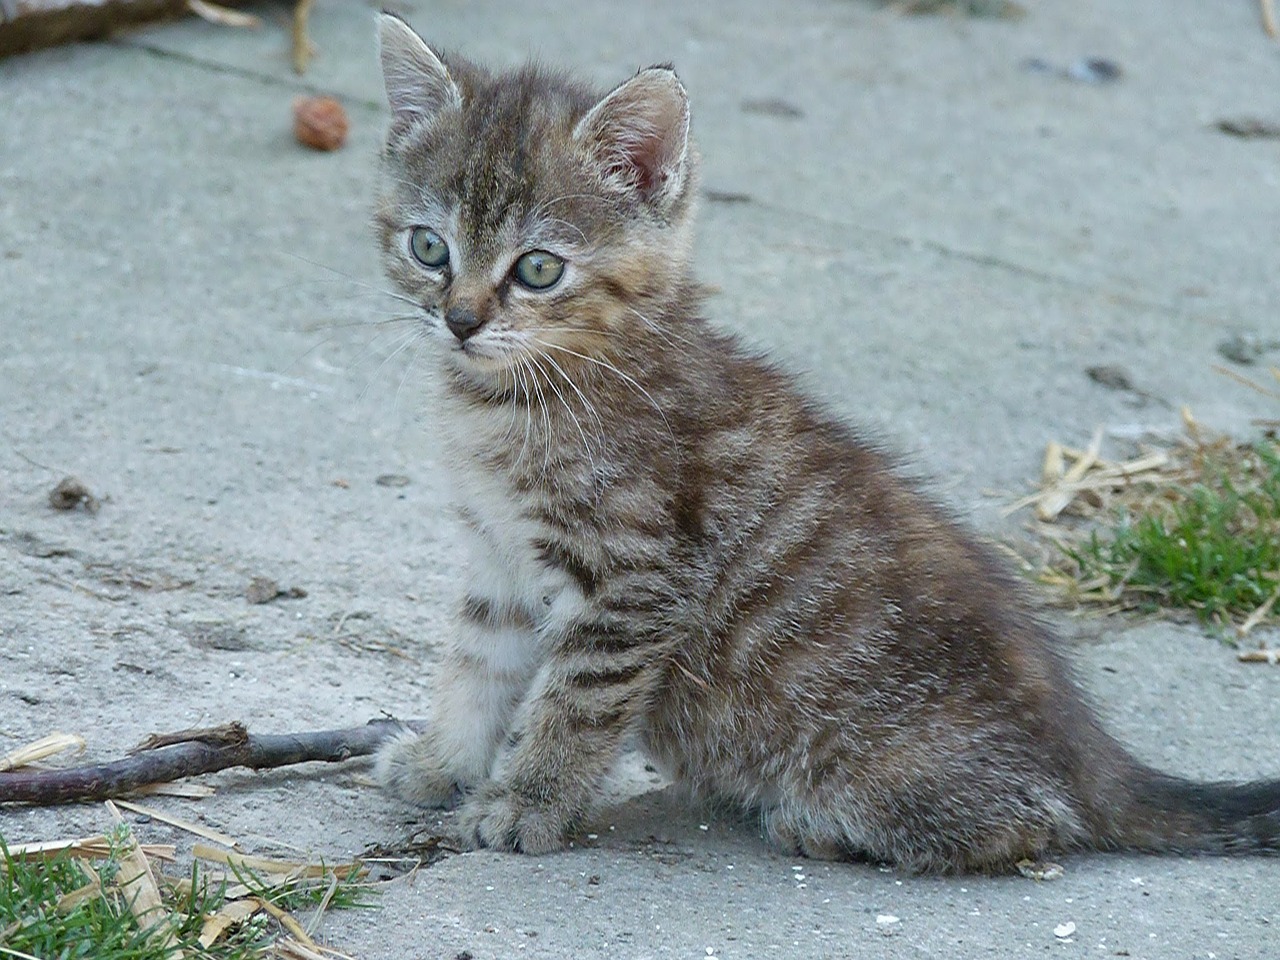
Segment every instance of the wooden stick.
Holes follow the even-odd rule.
[[[23,0],[19,3],[0,2],[0,57],[74,41],[99,38],[126,27],[140,25],[152,21],[185,17],[189,11],[187,0]],[[221,0],[222,4],[235,3],[239,0]]]
[[[400,732],[425,730],[424,722],[377,719],[361,727],[293,734],[255,735],[246,733],[243,742],[216,743],[191,740],[141,752],[111,763],[58,770],[0,772],[0,803],[29,803],[43,805],[111,798],[154,782],[169,781],[239,766],[264,769],[315,761],[338,762],[373,753],[383,741]]]

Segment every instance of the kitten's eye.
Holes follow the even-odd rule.
[[[423,265],[434,268],[444,267],[449,261],[449,249],[444,240],[434,231],[426,227],[419,226],[413,228],[410,235],[409,245],[412,254]]]
[[[537,290],[548,289],[557,283],[564,271],[564,261],[549,252],[536,250],[522,255],[515,265],[515,276],[526,287]]]

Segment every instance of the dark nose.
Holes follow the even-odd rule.
[[[464,341],[474,334],[482,325],[483,321],[478,317],[474,311],[462,306],[453,306],[448,309],[445,316],[445,324],[460,342]]]

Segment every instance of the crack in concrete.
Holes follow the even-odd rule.
[[[246,80],[268,87],[275,87],[315,95],[334,95],[335,91],[301,79],[284,78],[265,72],[202,58],[188,53],[173,50],[131,37],[116,37],[108,41],[111,45],[139,51],[159,58],[171,60],[214,73]],[[340,92],[342,103],[348,107],[356,107],[379,112],[385,110],[381,102]]]
[[[849,231],[907,248],[928,250],[946,257],[1004,271],[1019,277],[1084,293],[1094,297],[1148,310],[1177,315],[1189,320],[1220,325],[1222,319],[1241,324],[1240,318],[1228,315],[1226,309],[1216,309],[1211,313],[1192,310],[1167,302],[1136,296],[1085,281],[1025,265],[993,254],[960,249],[939,240],[908,236],[879,228],[840,220],[781,204],[755,199],[759,206],[777,213],[813,221],[827,226]]]

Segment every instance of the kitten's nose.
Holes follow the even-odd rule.
[[[460,306],[453,306],[448,309],[445,315],[445,324],[460,342],[465,341],[481,327],[483,321],[470,309]]]

